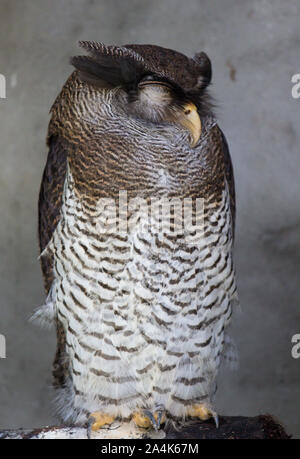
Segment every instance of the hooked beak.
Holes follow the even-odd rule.
[[[195,147],[199,140],[201,133],[201,120],[196,107],[192,102],[188,102],[183,108],[183,110],[178,120],[179,124],[189,131],[191,136],[191,147]]]

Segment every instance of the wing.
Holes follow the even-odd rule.
[[[40,190],[38,206],[38,213],[39,217],[38,224],[40,251],[44,250],[51,238],[60,218],[63,190],[67,167],[67,154],[58,136],[53,136],[48,139],[49,150],[46,165],[44,171]],[[67,369],[67,363],[64,358],[65,354],[65,333],[62,325],[57,319],[56,323],[57,345],[53,368],[54,386],[59,387],[64,385],[66,381]],[[44,256],[40,258],[46,292],[48,292],[53,281],[53,259],[49,256]]]
[[[67,155],[58,136],[51,136],[48,142],[49,150],[46,165],[44,171],[40,190],[38,206],[38,214],[39,216],[38,225],[40,252],[44,250],[50,240],[59,220],[62,202],[62,197],[67,165]],[[48,255],[41,258],[41,264],[44,280],[46,292],[48,292],[51,286],[53,279],[52,268],[53,260]]]
[[[233,233],[234,237],[235,229],[236,207],[235,191],[235,187],[233,167],[227,141],[222,131],[220,129],[222,140],[222,147],[224,156],[225,174],[228,185],[230,196],[230,203],[232,219]]]

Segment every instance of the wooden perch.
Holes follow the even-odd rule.
[[[290,437],[285,431],[283,427],[271,415],[263,415],[254,417],[219,417],[219,428],[216,428],[214,422],[211,420],[204,422],[191,422],[179,430],[175,430],[171,426],[164,430],[157,432],[153,430],[147,431],[137,428],[131,423],[115,423],[109,428],[104,428],[92,434],[90,438],[105,439],[175,439],[181,440],[196,439],[289,439]],[[24,429],[0,431],[0,439],[83,439],[87,438],[87,429],[80,427],[53,426],[32,430]]]

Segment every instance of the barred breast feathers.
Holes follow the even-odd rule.
[[[76,196],[72,174],[68,166],[61,220],[42,256],[51,254],[54,258],[55,281],[46,304],[42,309],[47,314],[55,312],[64,325],[67,332],[68,351],[72,358],[72,370],[75,386],[74,403],[81,407],[81,412],[97,407],[100,400],[110,400],[117,415],[128,416],[135,403],[150,405],[153,400],[168,407],[175,417],[184,413],[185,400],[190,402],[200,392],[204,398],[209,398],[211,389],[210,384],[215,378],[224,341],[222,329],[229,323],[231,312],[231,301],[236,292],[231,257],[229,198],[227,189],[218,208],[208,205],[205,243],[198,247],[189,247],[186,252],[184,245],[170,239],[160,239],[154,234],[146,233],[142,226],[126,237],[100,236],[92,221],[102,216],[94,210],[92,216],[84,213],[82,204]],[[171,393],[175,380],[177,390]],[[113,400],[121,402],[117,409]],[[201,370],[204,358],[207,364]],[[200,372],[202,377],[194,378]],[[122,400],[129,401],[122,405]]]

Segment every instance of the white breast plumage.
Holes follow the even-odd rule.
[[[99,235],[96,226],[101,214],[88,215],[76,194],[70,169],[65,185],[61,219],[43,255],[50,254],[54,257],[54,280],[48,305],[64,326],[67,346],[66,353],[71,365],[72,384],[62,390],[63,408],[63,418],[81,422],[88,413],[104,408],[113,414],[128,417],[137,406],[162,407],[174,416],[184,416],[186,405],[196,400],[209,400],[212,390],[211,383],[215,378],[224,344],[224,334],[231,315],[231,304],[236,295],[236,291],[231,253],[229,198],[228,191],[224,191],[220,206],[206,209],[205,236],[195,244],[185,244],[173,238],[156,234],[151,228],[145,229],[143,219],[127,234],[109,233]]]

